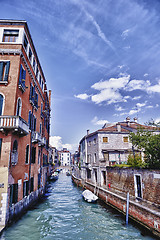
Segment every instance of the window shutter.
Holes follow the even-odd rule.
[[[0,115],[2,115],[3,103],[3,97],[0,93]]]
[[[19,85],[23,84],[22,83],[22,66],[21,64],[20,68],[19,81]]]
[[[32,87],[33,87],[31,83],[30,86],[30,93],[29,100],[32,100]]]
[[[6,66],[5,70],[4,81],[8,81],[8,77],[9,73],[10,62],[8,62],[10,61],[6,62]]]
[[[4,62],[0,62],[0,81],[3,81],[3,72]]]
[[[35,87],[32,86],[33,89],[32,94],[32,101],[34,104],[35,92]]]
[[[26,72],[27,71],[23,70],[22,75],[22,84],[24,88],[25,86],[25,84]]]

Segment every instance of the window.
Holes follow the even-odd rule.
[[[38,78],[38,72],[39,74],[38,66],[37,64],[36,74],[36,78]]]
[[[48,164],[48,159],[47,155],[43,154],[43,166],[47,166]]]
[[[31,163],[33,163],[33,165],[36,161],[36,147],[32,147],[32,156]]]
[[[91,146],[91,141],[89,141],[88,144],[88,146]]]
[[[19,30],[4,30],[3,38],[3,42],[17,42],[19,34]]]
[[[25,164],[29,164],[29,145],[27,145],[26,148],[26,153],[25,160]]]
[[[94,143],[95,145],[96,143],[96,139],[95,137],[93,141]]]
[[[34,104],[35,90],[35,86],[34,88],[32,84],[31,83],[30,90],[30,95],[29,100],[30,100],[32,104]]]
[[[13,144],[13,151],[14,153],[18,151],[18,143],[16,139]]]
[[[123,137],[123,142],[128,143],[129,140],[128,137]]]
[[[38,177],[38,190],[40,188],[41,180],[41,174],[39,172]]]
[[[27,50],[28,42],[26,35],[24,35],[24,40],[23,45],[25,49],[26,50]]]
[[[32,58],[32,52],[30,47],[29,49],[29,59],[31,62]]]
[[[95,152],[94,154],[94,162],[95,164],[97,160],[97,156]]]
[[[34,104],[37,109],[38,107],[38,95],[35,91],[34,102]]]
[[[31,177],[31,187],[30,192],[33,192],[34,190],[34,177]]]
[[[19,81],[19,87],[24,93],[25,89],[25,84],[26,72],[21,64],[20,68]]]
[[[41,87],[42,78],[41,80],[41,74],[39,77],[39,83]]]
[[[41,135],[42,133],[42,123],[40,123],[40,131],[39,131]]]
[[[28,120],[29,129],[31,130],[32,124],[32,115],[31,111],[29,111]]]
[[[33,56],[33,68],[35,72],[35,58]]]
[[[0,115],[2,115],[3,110],[3,106],[4,98],[2,94],[0,94]]]
[[[41,151],[39,149],[38,154],[38,164],[40,164],[41,155]]]
[[[2,138],[0,138],[0,157],[1,159],[1,155],[2,143]]]
[[[29,192],[29,181],[24,181],[23,186],[23,197],[28,196]]]
[[[22,106],[21,98],[18,98],[17,103],[17,107],[16,116],[21,116],[21,112]]]
[[[10,65],[10,61],[0,61],[0,81],[4,81],[7,82],[8,81],[9,69]]]
[[[109,152],[105,152],[103,153],[104,161],[109,161]]]
[[[18,202],[18,183],[14,184],[11,184],[10,187],[10,207],[14,202],[14,204]]]
[[[108,143],[108,137],[103,137],[103,143]]]

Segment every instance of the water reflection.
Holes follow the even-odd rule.
[[[124,224],[124,220],[120,214],[101,203],[95,204],[90,204],[84,201],[81,196],[82,190],[72,183],[71,178],[64,173],[60,173],[58,181],[50,184],[46,199],[42,204],[37,205],[35,209],[26,213],[20,220],[4,231],[1,237],[2,240],[29,240],[27,239],[36,240],[43,239],[50,240],[52,239],[61,240],[65,239],[70,240],[119,240],[123,239],[128,240],[132,239],[137,240],[150,240],[155,238],[148,236],[142,236],[140,230],[135,227],[130,223],[128,227]]]

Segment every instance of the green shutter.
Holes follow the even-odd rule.
[[[3,72],[4,62],[0,62],[0,81],[3,81]]]
[[[8,77],[9,73],[10,62],[8,62],[10,61],[6,62],[5,73],[4,77],[4,81],[8,81]]]

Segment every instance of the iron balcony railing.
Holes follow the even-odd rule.
[[[19,116],[0,116],[0,130],[4,131],[7,130],[7,131],[12,130],[18,134],[27,135],[29,132],[29,126],[27,122],[22,118]]]

